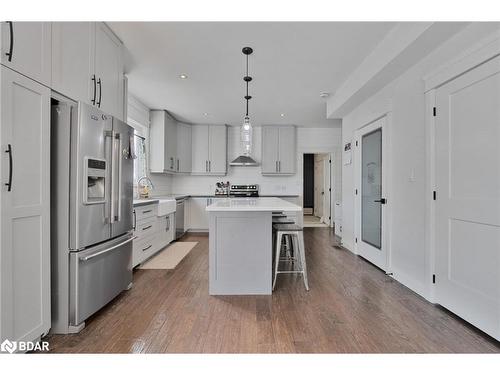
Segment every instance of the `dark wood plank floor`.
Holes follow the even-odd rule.
[[[52,352],[77,353],[267,353],[403,353],[500,352],[499,344],[452,314],[429,303],[370,264],[346,250],[336,247],[335,237],[328,228],[305,228],[305,235],[310,291],[305,292],[301,278],[293,275],[285,275],[278,280],[277,289],[272,296],[234,296],[216,297],[208,295],[208,236],[188,234],[182,240],[200,242],[174,270],[137,270],[134,274],[134,285],[131,290],[123,293],[104,309],[87,321],[87,326],[81,333],[73,335],[50,335],[48,339]]]

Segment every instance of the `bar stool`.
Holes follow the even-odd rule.
[[[281,273],[296,274],[302,274],[304,283],[306,290],[309,290],[307,274],[307,269],[305,255],[305,250],[303,234],[303,229],[301,226],[294,224],[276,224],[272,226],[276,232],[276,239],[275,243],[276,245],[275,262],[274,266],[275,270],[273,285],[272,289],[274,290],[277,279],[277,275]],[[279,271],[279,265],[280,261],[283,261],[280,256],[282,248],[282,240],[284,235],[290,236],[292,240],[294,253],[298,258],[300,266],[298,270],[284,271]]]
[[[283,235],[282,240],[284,249],[286,253],[286,257],[282,258],[282,260],[294,261],[293,256],[293,249],[292,245],[291,236],[287,235]],[[295,224],[295,221],[293,219],[289,218],[285,215],[281,216],[276,216],[275,217],[273,213],[272,224]],[[276,232],[273,227],[273,246],[275,246],[276,236]]]

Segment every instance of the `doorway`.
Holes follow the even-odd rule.
[[[304,154],[303,163],[303,206],[304,218],[303,222],[305,227],[329,227],[331,219],[331,158],[329,153],[310,153]]]
[[[356,180],[355,196],[356,210],[356,234],[355,243],[356,253],[386,272],[388,268],[388,256],[386,236],[386,221],[387,187],[386,180],[387,170],[386,165],[387,161],[386,152],[386,115],[357,131],[355,140]]]

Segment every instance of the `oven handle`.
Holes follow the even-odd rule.
[[[82,258],[79,260],[83,261],[87,261],[93,258],[101,255],[111,251],[115,249],[132,241],[138,237],[136,236],[134,236],[122,242],[111,247],[93,254]]]

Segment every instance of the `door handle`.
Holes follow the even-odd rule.
[[[96,84],[96,79],[95,74],[93,74],[91,79],[93,83],[93,99],[91,101],[93,106],[94,105],[96,104],[96,89],[97,91]]]
[[[8,148],[5,152],[9,154],[9,182],[4,184],[8,187],[7,191],[9,192],[12,190],[12,186],[13,168],[13,161],[12,148],[11,144],[8,144]]]
[[[111,251],[128,243],[132,241],[138,237],[134,236],[120,243],[109,248],[91,255],[90,255],[80,259],[83,261],[87,261],[93,258]]]
[[[97,82],[97,84],[99,87],[99,98],[97,104],[97,105],[99,109],[101,105],[102,93],[102,81],[100,77]]]
[[[378,200],[374,200],[374,202],[384,204],[388,203],[386,202],[388,201],[384,198],[382,198]]]
[[[8,62],[11,62],[13,54],[14,39],[13,32],[13,22],[11,21],[7,21],[7,22],[9,25],[10,40],[9,47],[9,52],[5,53],[6,56],[8,56]]]
[[[118,140],[118,148],[117,152],[118,164],[118,198],[117,196],[118,201],[118,205],[117,210],[118,208],[117,217],[117,221],[121,221],[121,217],[122,199],[121,200],[122,192],[122,146],[123,146],[122,142],[122,138],[119,132],[116,136]]]
[[[110,222],[113,223],[116,221],[115,210],[115,203],[114,194],[116,187],[116,183],[114,177],[114,172],[116,167],[115,154],[115,142],[116,134],[114,130],[111,133],[111,171],[110,175],[111,179],[111,183],[110,206]]]

